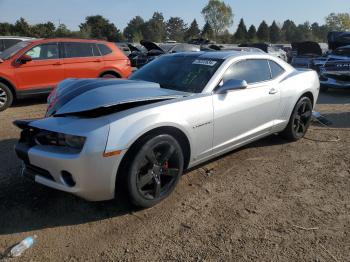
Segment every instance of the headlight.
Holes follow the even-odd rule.
[[[35,142],[40,145],[45,145],[58,146],[67,147],[80,150],[83,148],[86,138],[81,136],[77,136],[60,133],[53,132],[47,131],[39,131],[35,136]]]

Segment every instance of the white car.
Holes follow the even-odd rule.
[[[319,93],[319,82],[317,73],[311,70],[298,71],[280,59],[268,54],[230,51],[232,52],[196,52],[165,55],[154,61],[137,71],[127,80],[68,79],[62,82],[50,96],[46,118],[35,120],[21,120],[14,123],[23,130],[15,151],[24,163],[23,174],[33,178],[38,183],[94,201],[107,200],[114,197],[118,187],[127,189],[130,198],[136,206],[149,207],[156,204],[168,196],[174,189],[183,171],[254,141],[275,133],[280,133],[292,141],[298,140],[304,136],[310,124],[311,115]]]

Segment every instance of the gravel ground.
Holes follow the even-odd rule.
[[[44,99],[22,101],[13,107],[0,114],[0,259],[7,249],[28,235],[36,234],[38,238],[34,246],[18,259],[3,258],[4,261],[197,261],[350,261],[350,91],[332,91],[321,95],[316,108],[333,122],[332,129],[314,125],[310,129],[305,139],[295,143],[288,143],[277,136],[271,136],[192,170],[183,176],[175,192],[166,200],[156,207],[145,210],[134,210],[125,200],[91,203],[65,193],[53,190],[23,179],[19,176],[20,164],[12,150],[20,133],[11,123],[14,119],[41,117],[45,110]]]

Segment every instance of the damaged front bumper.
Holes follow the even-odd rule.
[[[73,194],[91,201],[97,201],[108,200],[114,198],[115,181],[118,168],[125,151],[120,151],[120,154],[107,157],[104,156],[109,130],[109,125],[103,125],[96,129],[92,128],[83,134],[86,138],[86,142],[81,150],[74,150],[61,146],[45,145],[39,144],[34,135],[43,130],[47,130],[50,125],[54,132],[62,132],[57,128],[65,124],[68,132],[74,132],[79,124],[82,131],[84,128],[84,121],[75,120],[77,123],[73,126],[69,120],[62,118],[60,119],[46,119],[34,121],[18,121],[14,124],[22,129],[21,137],[15,148],[16,154],[23,161],[23,166],[21,171],[23,176],[31,178],[36,182],[55,189]]]

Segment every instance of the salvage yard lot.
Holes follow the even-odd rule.
[[[42,117],[45,111],[44,98],[35,102],[23,101],[0,114],[0,254],[17,242],[29,235],[38,234],[37,243],[21,257],[20,261],[152,261],[156,260],[187,261],[350,261],[350,90],[322,93],[316,109],[321,112],[333,122],[333,129],[313,125],[303,141],[288,143],[277,136],[272,136],[217,159],[191,171],[183,176],[174,194],[156,207],[146,210],[135,210],[123,200],[98,203],[91,203],[65,193],[50,189],[21,178],[19,174],[20,164],[12,150],[20,132],[11,124],[14,119]]]

